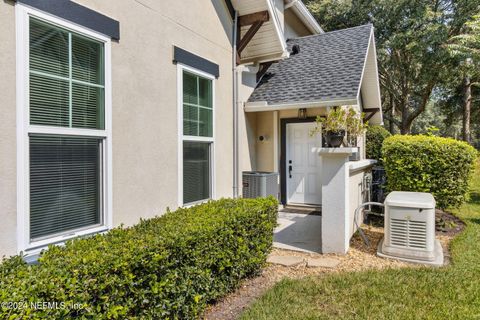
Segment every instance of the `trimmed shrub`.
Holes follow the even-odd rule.
[[[225,199],[167,213],[160,217],[142,221],[137,225],[130,228],[116,228],[105,234],[67,242],[65,246],[51,246],[41,255],[38,265],[27,266],[18,256],[6,260],[0,267],[0,319],[56,319],[79,318],[104,319],[144,318],[153,319],[186,319],[197,318],[204,309],[207,303],[219,298],[236,287],[241,279],[257,273],[265,262],[273,240],[273,230],[276,225],[278,204],[274,198],[258,199]],[[34,305],[39,302],[58,302],[56,306]],[[20,302],[19,309],[2,302]]]
[[[438,208],[458,207],[467,200],[469,183],[473,173],[477,151],[467,143],[449,138],[445,138],[429,136],[404,136],[396,135],[384,140],[382,152],[387,176],[387,186],[389,190],[404,191],[429,192],[433,194]]]
[[[366,136],[366,155],[367,159],[374,159],[379,161],[380,165],[382,161],[382,149],[383,141],[387,138],[391,136],[391,133],[382,126],[376,125],[367,127]]]

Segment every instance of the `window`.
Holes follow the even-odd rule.
[[[110,48],[110,40],[92,32],[20,5],[19,19],[23,27],[19,45],[24,55],[22,75],[23,79],[19,84],[19,114],[23,124],[24,147],[19,149],[19,155],[26,166],[19,182],[23,185],[24,203],[19,214],[23,214],[23,238],[20,246],[22,250],[38,247],[79,235],[105,230],[109,225],[107,213],[110,209],[110,201],[106,191],[109,184],[109,164],[111,153],[109,119],[109,67],[107,59]]]
[[[182,128],[183,132],[182,137],[182,174],[181,181],[183,181],[182,195],[183,199],[180,204],[189,204],[212,198],[213,164],[212,158],[213,150],[213,79],[205,75],[201,75],[189,70],[182,68],[181,76],[182,78]]]

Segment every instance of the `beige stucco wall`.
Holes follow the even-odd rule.
[[[178,161],[177,66],[172,63],[173,45],[177,46],[218,64],[220,68],[220,76],[215,82],[215,197],[227,197],[232,195],[232,87],[230,29],[222,24],[229,20],[219,18],[218,13],[226,17],[227,11],[217,12],[219,1],[204,0],[200,1],[177,1],[173,6],[171,2],[150,0],[132,1],[115,1],[79,0],[78,2],[120,21],[122,39],[112,45],[113,121],[113,218],[115,226],[123,222],[128,225],[138,222],[140,217],[146,218],[163,213],[167,207],[177,208],[178,190]],[[198,12],[202,12],[202,19],[198,19]]]
[[[290,110],[284,110],[278,111],[278,115],[275,119],[275,111],[261,112],[257,112],[257,121],[256,125],[257,137],[261,135],[269,137],[268,139],[262,142],[256,140],[256,156],[257,170],[266,171],[276,171],[279,167],[281,127],[280,123],[281,119],[288,118],[298,118],[298,109],[292,109]],[[307,110],[307,117],[313,118],[319,115],[326,115],[326,108],[312,108]],[[276,161],[278,165],[274,165]]]
[[[0,96],[0,111],[2,123],[0,138],[0,250],[0,260],[2,255],[11,255],[16,253],[17,240],[16,231],[17,226],[16,221],[17,217],[16,212],[16,108],[15,104],[16,98],[16,71],[15,48],[15,12],[13,4],[6,2],[1,2],[0,17],[0,88],[2,88]]]
[[[255,147],[256,145],[256,160],[257,170],[262,171],[274,171],[274,163],[275,159],[274,154],[274,112],[258,112],[257,115],[257,128],[256,126],[257,137]],[[258,140],[260,136],[266,137],[263,141]]]
[[[248,171],[257,170],[256,161],[256,150],[257,128],[257,113],[244,113],[243,108],[244,102],[248,100],[256,85],[256,67],[253,67],[252,70],[239,66],[237,73],[239,86],[238,89],[238,94],[239,134],[239,170],[240,194],[242,194],[242,185],[241,181],[242,177],[242,171]]]
[[[354,213],[356,208],[364,202],[368,201],[363,182],[365,175],[371,173],[371,168],[367,168],[358,171],[350,172],[349,179],[349,205],[348,216],[347,220],[349,223],[349,238],[351,238],[355,232],[356,232],[357,228],[354,222]],[[357,222],[361,225],[363,221],[363,214],[359,214],[357,218]]]
[[[167,207],[175,209],[178,203],[178,157],[177,66],[172,63],[174,45],[214,62],[220,66],[220,76],[215,82],[215,198],[231,197],[233,175],[232,78],[231,20],[222,0],[180,1],[175,2],[150,0],[129,1],[125,0],[76,0],[80,4],[120,21],[120,41],[112,42],[113,178],[113,222],[115,226],[120,224],[131,225],[138,222],[140,218],[147,218],[164,213]],[[0,256],[16,254],[16,178],[15,23],[14,5],[8,2],[0,2],[0,60],[1,78],[0,112],[2,116],[2,133],[0,137],[0,206]],[[247,129],[247,122],[243,119],[241,129],[247,137],[251,129]]]

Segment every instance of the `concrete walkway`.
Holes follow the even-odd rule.
[[[283,212],[279,212],[278,221],[278,226],[274,231],[274,247],[282,249],[286,249],[296,251],[315,253],[321,253],[321,225],[322,217],[317,215],[312,215],[296,213]]]

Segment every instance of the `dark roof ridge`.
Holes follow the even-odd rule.
[[[340,29],[322,33],[321,34],[317,34],[299,37],[289,38],[288,37],[287,41],[294,40],[300,40],[308,38],[317,37],[328,35],[335,33],[346,31],[354,29],[359,28],[370,26],[372,28],[373,28],[373,24],[372,23],[368,23],[366,24],[360,25],[358,26]]]

